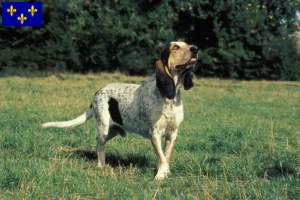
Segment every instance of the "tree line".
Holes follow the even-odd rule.
[[[240,79],[300,80],[300,57],[295,36],[300,28],[295,16],[297,10],[300,10],[300,4],[298,0],[237,0],[233,1],[227,0],[190,0],[184,1],[174,0],[72,0],[54,0],[47,2],[43,1],[43,27],[0,27],[0,70],[24,68],[34,70],[66,70],[85,73],[91,71],[95,72],[119,70],[132,75],[143,75],[153,71],[155,60],[159,59],[162,47],[169,41],[180,40],[195,44],[200,48],[198,65],[195,70],[196,75],[204,77],[216,77]]]

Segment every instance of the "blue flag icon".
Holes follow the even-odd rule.
[[[2,2],[2,26],[42,26],[42,2]]]

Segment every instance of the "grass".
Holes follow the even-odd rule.
[[[41,129],[41,123],[54,120],[66,120],[77,116],[89,107],[92,96],[98,89],[111,82],[142,83],[146,77],[131,77],[118,74],[85,75],[63,74],[27,78],[15,76],[0,78],[0,199],[273,199],[300,199],[300,82],[237,81],[210,79],[195,79],[196,86],[191,90],[182,92],[185,109],[185,120],[180,129],[178,142],[172,155],[171,175],[166,181],[154,182],[157,161],[155,154],[149,141],[134,134],[129,134],[126,138],[116,137],[107,144],[107,159],[111,166],[101,170],[96,167],[95,140],[96,135],[94,120],[72,129],[61,129],[55,128]]]

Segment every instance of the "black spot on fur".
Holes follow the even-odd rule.
[[[123,125],[123,123],[121,115],[119,109],[119,105],[117,100],[113,98],[110,98],[108,102],[109,106],[109,112],[113,121],[121,125]]]

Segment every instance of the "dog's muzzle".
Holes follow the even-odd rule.
[[[190,69],[194,68],[197,62],[197,57],[193,57],[185,64],[181,65],[177,65],[175,68],[175,70],[181,70],[179,71],[183,70]]]
[[[175,69],[176,70],[185,70],[194,68],[197,62],[198,58],[197,59],[198,55],[198,49],[199,51],[198,47],[193,45],[193,47],[192,45],[190,49],[191,55],[191,57],[189,61],[185,64],[176,66]]]

